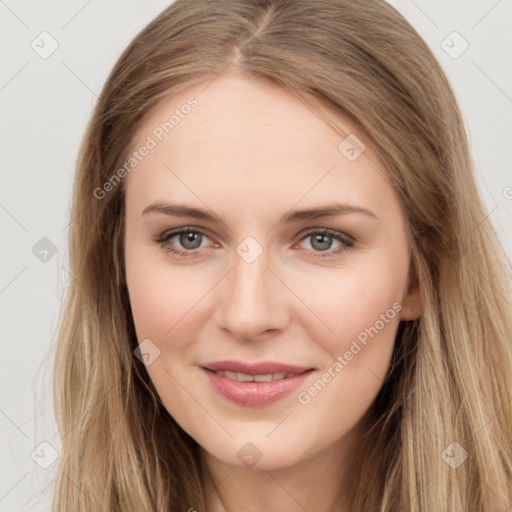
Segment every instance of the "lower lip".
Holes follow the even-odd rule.
[[[301,374],[296,376],[268,382],[240,382],[215,373],[215,372],[201,368],[206,374],[211,384],[215,390],[228,399],[238,404],[251,407],[262,406],[276,402],[298,388],[309,376],[313,370],[309,370]]]

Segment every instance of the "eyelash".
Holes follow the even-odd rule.
[[[303,235],[299,242],[301,242],[311,236],[317,234],[327,235],[338,241],[342,244],[342,247],[332,251],[329,249],[325,251],[311,251],[316,255],[313,257],[326,258],[338,254],[353,247],[354,245],[354,239],[351,237],[341,235],[339,232],[325,228],[321,228],[312,230]],[[177,249],[167,244],[168,241],[172,238],[183,233],[198,233],[208,238],[210,237],[205,232],[200,229],[189,226],[187,227],[179,228],[169,231],[165,231],[159,235],[155,242],[159,244],[167,251],[174,254],[185,257],[190,257],[194,252],[200,249],[188,250],[189,251]]]

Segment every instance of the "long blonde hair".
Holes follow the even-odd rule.
[[[420,286],[423,310],[420,319],[399,324],[392,367],[371,411],[373,425],[359,454],[360,477],[353,510],[392,512],[503,512],[512,510],[512,321],[510,285],[506,260],[477,190],[464,124],[454,94],[433,53],[402,15],[383,0],[176,0],[136,36],[118,60],[99,97],[82,144],[74,184],[69,241],[70,284],[60,326],[54,372],[54,400],[62,447],[54,493],[53,511],[182,511],[190,509],[206,512],[199,447],[165,410],[135,350],[138,346],[124,277],[123,254],[124,199],[123,182],[99,200],[94,194],[122,164],[142,120],[174,92],[228,71],[272,80],[322,114],[327,106],[349,117],[379,150],[406,217],[413,262]],[[454,455],[468,457],[457,467],[449,462]]]

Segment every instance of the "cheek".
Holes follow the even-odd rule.
[[[381,253],[348,268],[329,270],[329,279],[322,279],[320,275],[315,279],[309,280],[310,283],[320,283],[309,289],[307,302],[311,309],[327,328],[322,330],[322,342],[330,353],[338,355],[349,349],[353,340],[358,339],[364,344],[365,339],[370,337],[369,330],[376,337],[393,341],[394,333],[399,322],[399,313],[404,290],[406,285],[408,268],[405,257],[389,257]],[[306,294],[306,287],[302,293]]]
[[[332,351],[338,354],[350,350],[353,340],[358,340],[364,345],[369,337],[373,338],[378,336],[379,340],[392,340],[395,328],[398,324],[398,312],[401,308],[400,303],[401,293],[397,286],[384,280],[378,283],[373,281],[371,291],[366,289],[361,279],[356,281],[346,282],[342,292],[331,298],[336,307],[332,307],[330,314],[332,329],[335,333],[331,338],[329,345]]]
[[[197,305],[208,291],[208,285],[203,276],[196,273],[179,268],[174,269],[160,261],[154,264],[146,263],[142,254],[137,265],[137,253],[131,257],[127,254],[126,274],[131,308],[137,334],[139,341],[144,338],[155,338],[159,344],[164,340],[171,337],[175,340],[181,339],[180,333],[190,322],[197,323],[196,316],[200,310]]]
[[[310,404],[323,414],[336,415],[338,427],[331,425],[334,430],[347,428],[366,411],[377,395],[388,372],[396,337],[403,293],[407,280],[407,255],[389,255],[380,253],[373,258],[368,258],[358,266],[342,269],[329,280],[329,286],[315,287],[315,292],[310,295],[312,308],[330,329],[323,329],[324,336],[314,338],[328,353],[319,379],[299,397],[299,402],[305,405]]]
[[[158,348],[159,352],[145,368],[165,407],[179,422],[186,431],[192,431],[196,422],[205,422],[200,410],[190,406],[190,396],[187,390],[191,387],[188,381],[191,361],[189,355],[190,342],[197,330],[206,320],[201,314],[200,301],[208,291],[205,276],[196,272],[187,272],[182,269],[173,269],[161,262],[153,264],[136,264],[136,259],[127,254],[126,274],[132,312],[138,343],[149,338]],[[151,353],[156,354],[153,347]]]
[[[318,413],[318,419],[329,415],[333,420],[326,429],[334,436],[349,429],[368,409],[380,390],[389,368],[394,346],[403,293],[407,280],[406,254],[389,256],[381,253],[374,258],[366,260],[361,266],[340,270],[337,279],[329,280],[329,287],[315,289],[313,307],[333,332],[316,340],[330,354],[317,380],[298,397],[307,410],[312,406]]]

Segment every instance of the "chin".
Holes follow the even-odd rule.
[[[203,451],[207,455],[213,457],[222,463],[232,467],[243,469],[265,470],[267,471],[280,469],[295,465],[305,459],[306,455],[302,450],[298,450],[297,447],[303,447],[303,441],[300,440],[288,439],[288,443],[285,445],[276,438],[276,440],[265,439],[265,433],[260,436],[254,436],[252,441],[245,437],[242,442],[239,436],[222,444],[218,443],[210,446],[210,443],[200,444]]]

